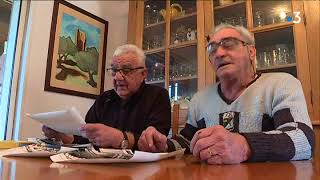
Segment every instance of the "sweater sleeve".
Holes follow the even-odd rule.
[[[272,117],[274,128],[274,130],[254,133],[241,133],[246,139],[251,149],[251,156],[249,161],[279,161],[298,160],[311,159],[314,148],[315,137],[309,117],[307,108],[302,88],[300,82],[290,75],[285,75],[283,79],[279,80],[275,85],[273,90],[269,95],[272,100]]]

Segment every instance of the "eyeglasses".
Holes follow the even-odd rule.
[[[215,42],[209,42],[206,48],[209,55],[210,56],[215,55],[215,54],[217,50],[220,46],[224,49],[227,50],[231,50],[235,48],[239,43],[240,41],[245,47],[245,45],[249,45],[249,44],[243,41],[233,37],[228,37],[221,40],[221,41],[217,43]],[[207,40],[208,41],[210,41],[210,37],[208,35]]]
[[[134,68],[123,68],[119,69],[113,68],[108,68],[106,69],[109,74],[114,77],[115,76],[117,72],[121,72],[119,73],[123,76],[127,76],[134,71],[140,69],[144,69],[144,67],[138,67]]]

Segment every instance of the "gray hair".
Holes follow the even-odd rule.
[[[254,37],[251,32],[247,31],[249,30],[242,26],[235,26],[228,24],[223,24],[223,23],[215,27],[215,29],[213,35],[214,35],[219,31],[225,29],[233,29],[240,33],[240,34],[244,39],[245,42],[251,45],[255,45],[255,41]]]
[[[115,51],[114,52],[113,57],[117,57],[128,53],[133,53],[137,55],[139,61],[141,61],[138,63],[144,67],[145,67],[145,61],[146,57],[142,49],[141,49],[135,45],[131,44],[127,44],[117,47]]]

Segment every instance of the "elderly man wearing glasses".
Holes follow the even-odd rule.
[[[137,142],[143,130],[150,126],[155,128],[163,134],[167,135],[170,129],[171,115],[171,108],[168,93],[166,89],[156,86],[145,84],[144,80],[147,74],[147,70],[145,66],[145,56],[143,51],[134,45],[127,44],[117,48],[114,53],[111,64],[111,68],[107,69],[108,73],[112,76],[114,89],[106,91],[98,97],[88,112],[85,119],[87,123],[80,130],[84,137],[63,134],[55,131],[45,126],[42,129],[45,135],[50,138],[54,138],[60,140],[64,143],[86,143],[90,142],[96,146],[100,147],[127,148],[137,149]]]
[[[171,151],[181,148],[185,148],[195,156],[210,164],[233,164],[245,161],[282,161],[311,159],[315,142],[314,135],[301,85],[297,79],[287,73],[268,73],[260,75],[256,73],[254,66],[256,52],[254,38],[248,30],[243,27],[222,24],[217,27],[214,33],[208,36],[207,52],[211,63],[219,80],[216,84],[194,95],[189,106],[188,121],[185,127],[175,139],[168,139],[151,126],[142,133],[138,143],[139,148],[146,151]]]

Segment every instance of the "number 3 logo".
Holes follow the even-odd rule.
[[[301,21],[301,19],[300,12],[293,12],[294,14],[294,18],[293,23],[300,23]]]

